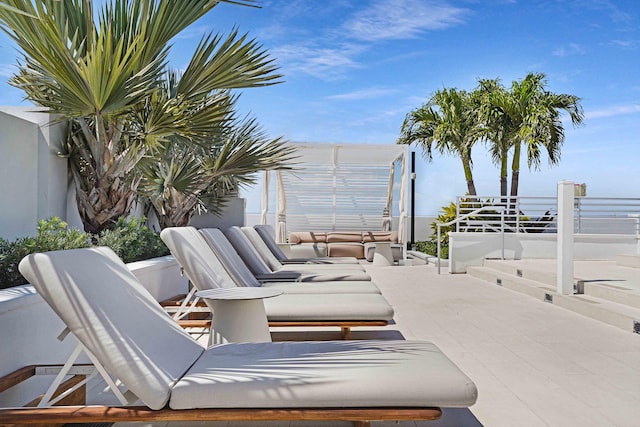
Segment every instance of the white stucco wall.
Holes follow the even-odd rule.
[[[60,144],[65,135],[64,124],[51,124],[52,117],[48,114],[36,111],[35,107],[0,107],[0,236],[8,240],[34,234],[37,221],[52,216],[58,216],[66,220],[67,208],[67,160],[58,156]]]
[[[502,254],[502,235],[498,233],[475,233],[455,232],[449,234],[449,272],[454,273],[465,273],[468,266],[480,266],[484,258],[500,258]],[[576,260],[614,260],[617,255],[638,253],[639,238],[633,235],[624,235],[574,234],[574,256]],[[504,237],[505,247],[505,259],[547,259],[556,257],[556,234],[548,233],[535,234],[531,233],[505,233]]]

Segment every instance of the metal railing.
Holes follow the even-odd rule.
[[[441,239],[441,228],[455,225],[455,232],[502,232],[502,259],[504,259],[505,247],[504,233],[557,233],[557,197],[461,196],[456,199],[456,218],[446,223],[437,223],[437,260],[438,274],[440,273]],[[574,197],[574,232],[578,234],[612,234],[633,235],[640,239],[640,198],[620,198]]]
[[[459,230],[460,223],[463,222],[468,223],[474,220],[468,219],[484,212],[500,213],[499,229],[495,229],[495,222],[488,221],[484,221],[481,225],[484,231],[490,230],[496,232],[500,232],[502,235],[502,252],[501,256],[504,260],[505,246],[504,242],[505,222],[505,206],[482,206],[472,211],[458,217],[453,220],[446,223],[437,223],[437,273],[440,274],[441,264],[441,228],[444,227],[456,224],[456,229]]]
[[[555,233],[557,229],[557,197],[534,197],[466,196],[457,198],[456,203],[457,218],[482,207],[501,207],[505,209],[505,227],[508,232],[539,233]],[[640,235],[640,198],[620,198],[576,197],[574,203],[574,232],[580,234],[611,234]],[[485,222],[496,221],[499,216],[498,211],[492,213],[490,208],[480,218],[474,218],[468,222],[460,222],[455,231],[482,231]]]
[[[459,222],[455,231],[485,231],[479,228],[486,222],[495,222],[500,216],[504,214],[506,230],[510,232],[524,232],[529,233],[556,232],[557,202],[556,197],[501,197],[491,196],[487,197],[473,196],[458,197],[456,201],[456,217],[461,217],[482,207],[487,208],[481,217],[473,218],[470,222]],[[496,210],[498,207],[501,211]]]

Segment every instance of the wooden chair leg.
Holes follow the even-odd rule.
[[[371,422],[369,421],[354,421],[353,424],[354,427],[369,427],[371,426]]]
[[[350,340],[351,338],[351,328],[348,326],[346,326],[341,328],[342,338],[344,340]]]

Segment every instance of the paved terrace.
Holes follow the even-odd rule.
[[[423,265],[407,267],[366,267],[396,310],[395,325],[374,331],[354,330],[353,339],[379,338],[384,339],[402,338],[432,340],[475,381],[479,390],[479,401],[469,410],[446,410],[441,420],[433,422],[374,423],[373,426],[493,426],[563,426],[640,426],[640,335],[630,333],[534,299],[528,296],[464,275],[437,274],[434,267]],[[274,332],[274,339],[327,339],[338,336],[337,332],[304,332]],[[349,423],[318,423],[290,422],[290,427],[327,426],[349,426]],[[188,426],[255,426],[257,423],[193,423]],[[258,424],[262,426],[283,426],[282,422]],[[118,423],[118,427],[128,424]]]

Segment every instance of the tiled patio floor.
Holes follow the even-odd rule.
[[[525,295],[463,275],[436,274],[435,268],[425,265],[408,267],[366,267],[396,311],[396,324],[380,330],[354,330],[353,339],[377,338],[384,339],[399,338],[429,340],[435,343],[476,382],[479,390],[479,401],[469,410],[446,410],[442,419],[432,422],[374,423],[374,426],[493,426],[527,426],[587,427],[592,426],[640,426],[640,335],[630,333],[534,299]],[[274,422],[270,423],[196,423],[187,425],[234,426],[349,426],[349,423]],[[275,332],[274,338],[312,339],[338,337],[337,332],[296,332]]]
[[[407,339],[425,339],[433,341],[475,381],[479,390],[479,401],[470,411],[484,426],[640,426],[640,335],[629,333],[521,294],[463,275],[436,274],[433,268],[426,266],[389,268],[368,268],[372,275],[396,310],[396,325]],[[443,425],[450,425],[443,419]]]

